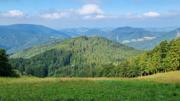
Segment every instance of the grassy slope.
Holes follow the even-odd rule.
[[[173,72],[162,73],[158,73],[154,75],[146,76],[142,77],[138,77],[138,79],[143,80],[155,81],[165,83],[179,83],[180,85],[180,71],[171,71]]]
[[[179,75],[180,77],[180,71],[176,71],[178,72],[172,72],[161,74],[154,75],[146,77],[130,79],[114,78],[36,78],[32,77],[12,78],[0,78],[0,100],[5,101],[179,101],[180,97],[180,80]],[[177,81],[173,83],[172,82],[172,79],[176,78],[178,79],[174,80],[173,81]],[[154,81],[161,81],[161,83],[156,82],[151,82]],[[164,79],[160,79],[163,78],[164,76]]]

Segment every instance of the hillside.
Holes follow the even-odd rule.
[[[134,56],[139,54],[141,52],[131,48],[118,43],[115,43],[111,41],[104,38],[96,37],[89,37],[91,38],[85,37],[77,37],[79,38],[68,39],[61,42],[59,42],[42,46],[28,49],[18,53],[11,56],[11,58],[15,58],[17,59],[11,59],[13,60],[13,64],[20,69],[24,68],[25,69],[21,71],[26,71],[27,67],[31,69],[38,69],[43,68],[43,71],[50,72],[49,75],[54,73],[56,70],[61,68],[60,72],[65,73],[69,71],[70,70],[73,74],[74,72],[72,71],[76,68],[77,69],[81,69],[77,72],[82,72],[82,75],[89,75],[89,73],[85,73],[86,70],[86,72],[90,71],[87,69],[92,69],[91,73],[92,72],[99,72],[96,70],[98,66],[101,69],[102,65],[111,64],[119,64],[121,61],[126,59],[126,58]],[[19,59],[16,58],[21,58],[25,59],[26,60]],[[25,61],[20,63],[18,61]],[[80,75],[75,73],[74,75]],[[21,66],[25,65],[25,67]],[[35,70],[33,71],[37,71],[39,70]],[[69,74],[65,74],[63,75],[67,75]],[[60,74],[62,73],[57,73]]]
[[[142,53],[144,54],[137,55],[141,52],[129,47],[123,45],[118,43],[113,42],[104,38],[96,37],[77,37],[79,38],[68,39],[63,41],[38,47],[31,48],[18,53],[11,56],[11,62],[15,68],[21,70],[19,71],[38,76],[53,76],[51,75],[60,76],[91,76],[89,77],[96,76],[103,76],[108,77],[106,76],[114,77],[118,76],[123,77],[133,77],[149,75],[154,74],[160,72],[179,70],[179,63],[180,65],[179,58],[179,52],[180,39],[175,39],[171,41],[163,41],[152,50]]]
[[[0,26],[0,47],[3,48],[7,49],[9,53],[10,53],[27,48],[32,47],[32,46],[41,44],[52,40],[59,39],[64,39],[69,37],[69,36],[62,32],[58,31],[55,30],[44,26],[39,25],[23,24],[16,24],[14,25],[8,25]]]
[[[125,71],[126,75],[133,76],[131,77],[140,76],[151,75],[156,73],[163,72],[171,71],[180,70],[180,38],[175,39],[170,41],[163,41],[152,50],[150,51],[145,52],[142,54],[133,59],[127,60],[129,61],[128,64],[130,66],[126,66],[129,67],[127,71]]]
[[[153,81],[165,83],[180,83],[180,71],[172,71],[170,72],[163,73],[159,73],[152,75],[148,76],[144,76],[136,78],[136,79],[143,80]]]
[[[38,46],[33,47],[16,53],[12,55],[11,54],[11,58],[30,58],[46,51],[46,50],[57,49],[61,49],[77,51],[85,51],[85,55],[87,53],[91,53],[95,54],[95,52],[100,53],[102,53],[99,51],[106,51],[106,53],[113,53],[113,52],[117,53],[121,55],[121,57],[131,56],[134,52],[138,52],[134,49],[121,44],[113,42],[104,38],[98,37],[82,37],[84,36],[76,38],[68,39],[63,41],[59,41],[51,43]],[[86,51],[85,49],[86,47]]]

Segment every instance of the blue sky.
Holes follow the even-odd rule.
[[[0,25],[8,24],[27,23],[44,25],[55,28],[83,27],[115,27],[124,26],[147,27],[157,27],[180,26],[180,0],[0,0]]]

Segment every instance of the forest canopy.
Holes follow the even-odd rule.
[[[109,77],[134,77],[138,76],[149,75],[160,72],[164,72],[178,70],[180,69],[180,38],[173,40],[169,42],[167,41],[163,41],[153,49],[153,50],[141,53],[127,47],[120,45],[122,51],[122,46],[125,51],[115,52],[120,50],[118,45],[114,44],[114,45],[110,42],[100,38],[97,40],[93,39],[93,41],[87,37],[83,37],[79,39],[70,40],[70,44],[67,40],[63,45],[59,48],[49,50],[28,59],[21,58],[11,59],[11,63],[14,69],[18,69],[22,74],[31,75],[42,77],[51,76],[67,76],[72,77],[70,76],[87,77],[100,77],[104,76]],[[127,59],[123,57],[125,56],[120,54],[127,54],[130,53]],[[107,45],[109,47],[103,47]],[[65,47],[66,48],[62,48],[62,46]],[[112,48],[113,52],[112,50],[108,48]],[[137,56],[133,56],[133,54],[136,55]]]

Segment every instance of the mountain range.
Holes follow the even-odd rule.
[[[62,40],[81,36],[85,36],[92,37],[97,36],[106,38],[115,42],[118,42],[134,48],[144,50],[148,50],[153,48],[157,45],[163,40],[170,40],[180,36],[179,33],[180,33],[180,29],[176,29],[169,31],[166,30],[164,31],[161,29],[157,31],[157,28],[156,30],[143,28],[123,27],[113,28],[84,28],[86,27],[80,28],[72,28],[57,30],[40,25],[24,24],[17,24],[13,25],[1,25],[0,28],[0,47],[5,49],[8,50],[8,53],[12,53],[15,52],[32,47],[32,46],[36,46],[44,44],[53,42],[57,40]]]
[[[153,31],[153,29],[142,28],[138,28],[130,27],[126,26],[128,27],[121,27],[108,29],[102,28],[86,28],[68,29],[64,29],[63,32],[67,33],[71,33],[67,35],[69,35],[72,37],[82,36],[82,35],[91,37],[94,36],[99,36],[104,37],[110,40],[124,44],[128,46],[133,47],[137,49],[145,50],[149,50],[152,49],[162,41],[165,40],[171,40],[180,36],[180,34],[179,36],[180,31],[179,29],[169,30],[165,30],[159,29],[159,30],[157,29]]]

